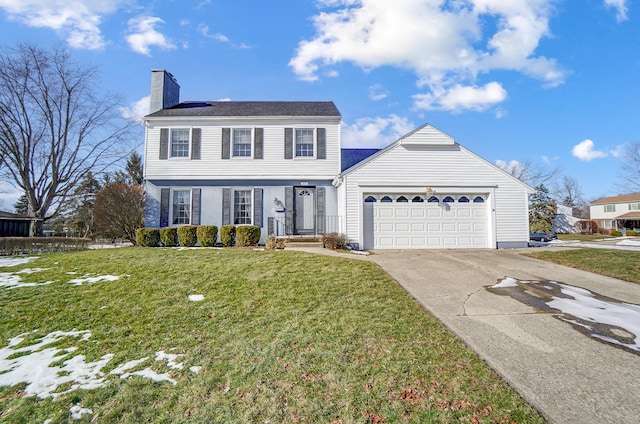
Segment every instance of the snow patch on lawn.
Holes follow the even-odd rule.
[[[21,334],[8,340],[7,346],[0,349],[0,386],[8,387],[22,383],[26,384],[24,391],[27,396],[36,396],[41,399],[57,397],[78,389],[94,389],[106,386],[108,375],[119,375],[122,380],[134,376],[140,376],[158,382],[168,382],[176,386],[177,382],[169,373],[158,373],[147,367],[141,370],[129,372],[150,359],[146,357],[127,362],[116,367],[106,375],[102,370],[113,358],[114,354],[105,354],[97,361],[87,362],[84,355],[71,356],[78,348],[73,346],[69,347],[51,347],[52,344],[57,343],[66,338],[74,338],[87,342],[91,336],[90,330],[74,331],[54,331],[38,339],[31,345],[19,347],[24,341],[27,333]],[[172,354],[160,351],[155,354],[155,361],[165,361],[169,369],[182,370],[185,365],[177,360],[185,354]],[[68,389],[61,392],[56,391],[63,385],[67,385]],[[197,373],[201,367],[192,367],[190,371]],[[92,413],[78,410],[78,414]]]
[[[189,295],[188,298],[189,302],[190,301],[196,302],[204,300],[204,296],[202,295]]]
[[[102,386],[104,382],[103,373],[100,371],[114,355],[108,354],[103,356],[100,360],[93,362],[85,362],[85,355],[78,355],[68,358],[78,347],[58,348],[48,346],[68,337],[79,338],[85,342],[91,336],[90,331],[55,331],[37,340],[35,344],[18,348],[27,334],[22,334],[9,340],[8,346],[0,349],[0,386],[11,386],[22,383],[26,383],[25,394],[43,399],[53,398],[77,389],[94,389]],[[59,393],[55,390],[60,386],[67,383],[71,385],[68,390]],[[51,365],[63,361],[61,365]]]
[[[0,267],[12,267],[14,266],[26,264],[35,260],[39,258],[37,257],[31,256],[33,257],[6,257],[0,258]]]
[[[68,283],[77,286],[81,286],[85,283],[87,284],[91,284],[102,281],[115,281],[121,278],[119,276],[109,275],[105,275],[93,277],[89,277],[88,275],[84,275],[83,277],[69,280]]]
[[[74,406],[70,408],[70,410],[71,418],[77,420],[81,419],[83,415],[88,415],[93,414],[93,410],[86,408],[82,408],[82,407],[78,405],[74,405]]]
[[[6,287],[6,291],[7,290],[24,287],[32,287],[51,284],[54,282],[52,281],[48,281],[40,283],[22,283],[22,278],[21,280],[20,274],[31,274],[47,270],[50,268],[28,268],[19,271],[13,272],[6,272],[0,273],[0,287]]]

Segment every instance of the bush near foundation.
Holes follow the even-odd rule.
[[[173,227],[164,227],[160,229],[160,241],[164,247],[174,247],[178,245],[178,241],[177,228]]]
[[[218,227],[214,225],[199,225],[196,232],[197,239],[201,246],[205,247],[209,247],[214,246],[217,240]]]
[[[236,242],[237,246],[242,247],[257,245],[260,239],[261,233],[260,227],[254,226],[247,226],[243,225],[236,228]]]
[[[234,245],[236,237],[236,228],[232,225],[225,225],[220,228],[220,240],[223,245],[227,247]]]
[[[185,247],[191,247],[196,245],[197,239],[197,226],[191,225],[184,225],[177,228],[179,229],[177,231],[179,245]]]
[[[612,230],[610,234],[612,235],[610,236],[618,237],[622,236],[622,233],[620,231],[616,230]]]
[[[323,247],[329,249],[334,250],[338,250],[345,249],[347,242],[346,236],[344,234],[334,233],[329,233],[325,234],[322,234],[322,241]]]
[[[627,230],[626,233],[627,236],[637,236],[637,232],[633,230]]]
[[[160,230],[156,228],[141,228],[136,231],[136,241],[138,246],[147,247],[159,247],[160,243]]]
[[[265,249],[268,250],[283,250],[285,247],[285,240],[283,239],[279,239],[273,236],[271,236],[266,239],[265,244]]]

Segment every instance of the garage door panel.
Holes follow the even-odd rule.
[[[382,202],[368,203],[373,210],[373,222],[368,229],[370,236],[365,237],[373,243],[373,248],[382,249],[408,249],[469,248],[488,247],[488,230],[487,213],[488,203],[475,203],[457,202],[461,195],[450,195],[455,201],[446,203],[442,201],[445,195],[438,195],[440,202],[395,202],[399,195],[392,194],[381,194],[376,196],[378,200],[387,195],[393,202]],[[415,195],[402,194],[405,198],[413,199]]]
[[[407,232],[411,231],[410,228],[410,223],[406,222],[402,223],[396,223],[395,227],[396,229],[396,231],[403,232]]]
[[[411,231],[416,232],[424,232],[426,227],[424,222],[412,222],[411,225]]]
[[[427,231],[430,232],[440,232],[441,230],[441,224],[439,223],[427,223]]]
[[[444,223],[442,226],[442,231],[445,232],[456,232],[456,224],[452,222],[453,223]]]

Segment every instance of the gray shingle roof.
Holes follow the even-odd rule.
[[[146,117],[201,117],[214,116],[233,117],[256,116],[301,116],[340,117],[341,115],[334,103],[330,101],[326,102],[296,101],[218,101],[204,102],[191,101],[180,103],[170,108],[160,110],[149,115]]]

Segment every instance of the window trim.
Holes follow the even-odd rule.
[[[190,225],[192,221],[192,188],[175,187],[170,189],[169,215],[169,226],[173,227],[176,226],[186,225]],[[187,192],[187,206],[188,222],[184,223],[174,223],[174,216],[175,206],[174,197],[176,192]]]
[[[255,127],[231,127],[230,142],[230,159],[243,160],[249,159],[253,159],[255,154]],[[235,132],[238,130],[250,130],[250,142],[248,143],[250,147],[250,154],[245,156],[235,155]]]
[[[317,127],[293,127],[293,159],[305,160],[312,159],[316,159],[317,153]],[[302,143],[307,145],[311,145],[313,150],[313,154],[309,156],[299,156],[297,147],[298,145],[298,139],[297,135],[299,130],[307,130],[311,132],[312,139],[312,143]]]
[[[232,187],[231,190],[230,209],[231,207],[230,215],[231,225],[240,226],[253,225],[254,221],[254,210],[255,206],[254,201],[254,187]],[[249,223],[236,223],[236,203],[235,199],[236,193],[241,191],[245,191],[249,193],[248,199],[249,201]]]
[[[169,128],[168,141],[168,159],[175,160],[187,160],[191,158],[192,131],[192,128],[180,127],[174,128]],[[186,155],[182,156],[173,156],[173,134],[178,131],[187,131],[188,135],[186,143]]]
[[[604,212],[607,213],[612,213],[616,212],[615,204],[605,204],[604,207]]]

